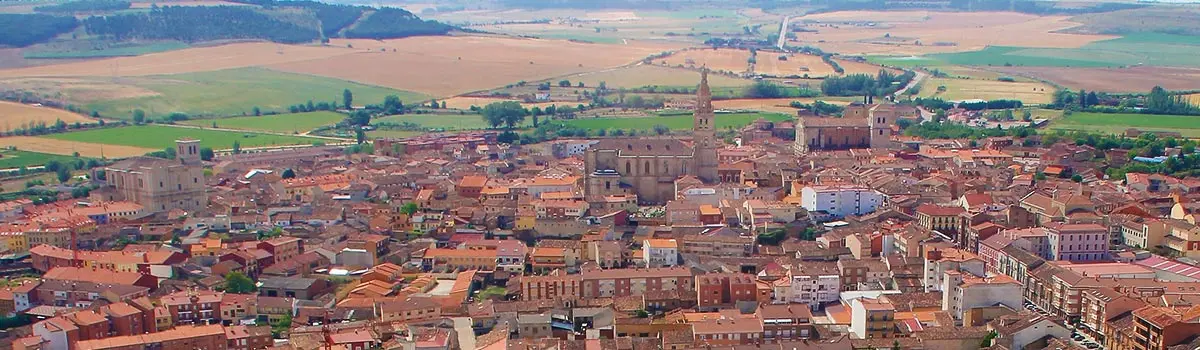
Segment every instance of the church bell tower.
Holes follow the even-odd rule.
[[[717,182],[717,172],[718,164],[717,152],[718,142],[716,138],[713,124],[714,118],[714,111],[711,100],[711,92],[708,82],[708,69],[704,68],[702,72],[701,81],[697,91],[697,96],[694,117],[693,135],[695,151],[696,176],[706,183]]]

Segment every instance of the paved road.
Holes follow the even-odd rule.
[[[790,17],[784,16],[780,30],[778,41],[776,47],[783,51],[785,45],[786,39],[786,33],[789,25]]]
[[[899,100],[901,94],[905,93],[909,89],[917,86],[929,75],[925,73],[918,70],[912,70],[915,74],[914,78],[905,86],[894,93],[893,96],[894,99]]]

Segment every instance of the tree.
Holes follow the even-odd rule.
[[[403,108],[403,104],[400,99],[397,95],[389,95],[385,97],[383,105],[383,113],[387,115],[391,115],[400,114]]]
[[[1083,181],[1083,177],[1079,174],[1074,174],[1071,178],[1072,181],[1077,183],[1081,183]]]
[[[234,271],[229,273],[225,276],[225,288],[226,292],[238,294],[248,294],[254,292],[256,288],[254,281],[241,272]]]
[[[436,99],[431,99],[430,106],[430,108],[435,109],[439,108],[440,104],[439,106],[438,100],[437,102]]]
[[[286,179],[291,179],[296,177],[296,175],[293,169],[289,168],[287,168],[280,174],[281,178]]]
[[[204,147],[200,149],[200,156],[201,160],[206,161],[211,161],[214,157],[214,152],[212,148],[208,147]]]
[[[71,178],[71,173],[69,169],[65,167],[60,167],[56,172],[56,176],[60,183],[64,183],[68,182]]]
[[[241,146],[239,141],[235,140],[232,146],[232,153],[235,154],[240,154],[241,152]]]
[[[1087,105],[1092,106],[1097,105],[1101,102],[1100,101],[1099,97],[1095,91],[1093,91],[1088,93],[1086,100],[1087,101]]]
[[[1078,96],[1079,96],[1079,100],[1080,106],[1081,108],[1085,108],[1088,106],[1086,97],[1087,95],[1086,91],[1084,89],[1080,89]]]
[[[571,82],[568,80],[561,80],[558,82],[558,86],[561,87],[569,87],[571,86]]]
[[[371,117],[370,113],[364,110],[358,110],[351,113],[348,119],[351,125],[360,126],[364,126],[369,125]]]
[[[353,97],[352,92],[348,89],[344,89],[342,96],[343,104],[347,110],[351,110],[352,109],[352,105]]]
[[[144,123],[146,117],[144,111],[140,109],[135,109],[133,112],[133,119],[135,123],[136,124],[140,124]]]
[[[534,114],[532,117],[533,126],[536,128],[539,126],[539,116],[538,114]]]
[[[356,135],[356,143],[359,144],[363,144],[366,140],[365,132],[360,128],[355,129]]]
[[[401,207],[401,211],[407,215],[411,216],[412,215],[419,210],[419,209],[418,205],[414,202],[407,202]]]
[[[506,126],[506,128],[510,130],[524,121],[527,112],[517,101],[505,101],[501,102],[494,102],[487,105],[483,108],[481,113],[485,121],[494,128],[502,124]]]
[[[652,128],[654,132],[658,135],[664,135],[668,133],[669,133],[670,129],[666,126],[661,124],[654,124]]]

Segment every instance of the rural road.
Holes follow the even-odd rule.
[[[899,100],[901,94],[905,93],[909,89],[919,85],[928,75],[925,73],[918,70],[912,70],[915,74],[914,78],[910,81],[907,85],[893,93],[893,100]]]
[[[786,32],[788,28],[790,17],[788,16],[784,16],[782,22],[778,39],[776,47],[783,51],[785,45],[786,39]]]

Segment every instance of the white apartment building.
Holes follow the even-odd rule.
[[[805,186],[801,192],[801,205],[810,212],[822,211],[839,218],[851,215],[861,215],[873,212],[883,204],[885,196],[876,190],[858,186],[827,186],[817,185],[815,186]]]

